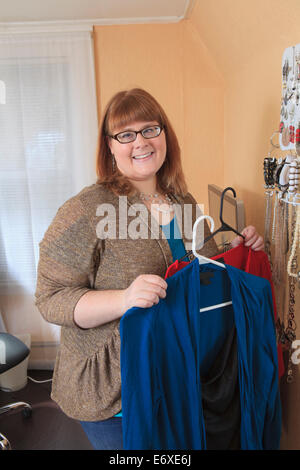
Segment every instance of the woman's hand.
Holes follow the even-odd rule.
[[[157,275],[145,274],[138,276],[130,285],[128,288],[123,291],[124,295],[123,299],[125,312],[132,307],[138,307],[145,308],[150,307],[158,303],[160,298],[165,298],[166,296],[167,283],[163,278]]]
[[[238,236],[233,239],[231,243],[231,247],[233,248],[237,246],[243,242],[245,246],[250,248],[254,250],[255,251],[263,250],[264,248],[264,242],[263,237],[258,234],[254,226],[247,226],[242,230],[241,234],[245,236],[245,237],[244,241],[242,237]]]

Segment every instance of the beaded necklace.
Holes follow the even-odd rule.
[[[167,213],[171,213],[174,209],[173,203],[171,199],[167,194],[161,195],[159,195],[159,193],[150,194],[146,194],[141,192],[140,195],[141,200],[144,201],[150,202],[155,208],[158,212]]]

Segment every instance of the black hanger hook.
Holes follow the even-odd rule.
[[[223,221],[223,205],[224,197],[227,191],[231,190],[233,194],[236,199],[236,194],[235,190],[231,187],[226,187],[223,191],[221,195],[220,212],[220,217],[221,227],[220,227],[215,231],[208,236],[204,241],[203,245],[206,243],[218,233],[224,231],[232,231],[244,239],[245,239],[245,236],[243,235]],[[179,262],[186,258],[188,256],[193,253],[191,249],[183,257],[178,260]]]
[[[223,225],[227,225],[223,220],[223,204],[225,193],[229,191],[230,190],[233,194],[235,199],[236,197],[236,192],[232,187],[228,187],[224,189],[221,196],[220,211],[220,216],[219,216],[221,224]]]

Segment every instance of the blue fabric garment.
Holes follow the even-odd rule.
[[[167,297],[151,308],[143,309],[135,307],[127,311],[120,321],[123,430],[123,444],[125,450],[140,449],[206,449],[206,439],[201,396],[201,377],[208,372],[233,325],[235,325],[237,337],[238,375],[241,409],[240,440],[241,449],[278,449],[281,430],[281,407],[279,393],[277,355],[271,289],[268,281],[226,265],[226,270],[213,264],[199,265],[197,259],[168,279]],[[233,305],[200,313],[200,308],[220,303],[232,299]],[[211,285],[200,284],[200,272],[212,271]]]
[[[174,261],[183,257],[186,253],[185,247],[181,237],[176,218],[175,215],[168,225],[160,225],[166,237],[170,247]],[[122,417],[122,410],[117,414],[113,417]]]
[[[166,237],[170,247],[172,254],[173,258],[173,262],[178,259],[184,256],[186,252],[182,238],[180,232],[177,221],[175,214],[173,218],[168,225],[161,225],[161,229],[162,229]]]

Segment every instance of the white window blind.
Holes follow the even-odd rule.
[[[5,90],[5,102],[0,100],[0,293],[14,291],[19,288],[23,291],[34,294],[39,250],[38,245],[57,210],[66,200],[77,193],[85,186],[95,182],[95,155],[98,123],[97,119],[93,53],[91,36],[89,32],[33,34],[0,37],[0,82]]]

